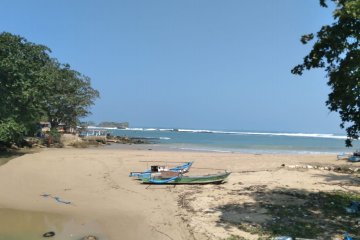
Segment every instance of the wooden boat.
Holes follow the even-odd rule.
[[[151,174],[159,173],[163,172],[167,172],[184,173],[188,172],[191,167],[193,163],[194,162],[188,162],[184,164],[173,168],[168,168],[165,166],[161,165],[157,165],[151,166],[151,168],[142,172],[131,172],[129,176],[132,177],[140,178],[145,177],[150,177]]]
[[[169,172],[165,172],[158,174],[151,174],[147,176],[140,178],[141,181],[146,184],[219,184],[225,182],[227,178],[231,173],[232,172],[226,172],[226,171],[223,173],[211,174],[199,176],[184,176],[183,174],[179,173]]]

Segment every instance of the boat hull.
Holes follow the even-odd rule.
[[[360,156],[350,156],[348,160],[348,161],[353,162],[360,162]]]
[[[168,169],[166,169],[158,171],[155,172],[150,169],[143,172],[130,172],[129,177],[134,177],[138,179],[151,177],[152,174],[156,173],[160,173],[164,171],[167,172],[181,173],[185,173],[189,171],[193,163],[194,162],[189,162],[183,165]]]
[[[152,177],[147,177],[141,178],[141,181],[146,184],[220,184],[226,181],[227,177],[231,174],[230,172],[227,172],[219,174],[214,174],[199,176],[185,176],[179,175],[178,177],[172,178]]]

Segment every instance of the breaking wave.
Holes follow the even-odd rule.
[[[209,133],[222,134],[243,135],[256,135],[279,136],[298,137],[302,137],[319,138],[323,138],[342,139],[346,139],[346,136],[337,135],[333,134],[329,134],[311,133],[282,133],[262,132],[256,132],[236,131],[227,131],[207,130],[202,130],[182,129],[159,129],[159,131],[175,131],[180,132],[201,133]]]
[[[152,131],[171,132],[194,133],[220,134],[241,135],[252,135],[275,136],[295,137],[310,138],[318,138],[339,139],[346,139],[346,136],[342,135],[329,134],[315,133],[290,133],[282,132],[284,133],[274,132],[260,132],[238,131],[221,131],[217,130],[195,129],[182,129],[160,128],[127,128],[125,129],[120,129],[118,130],[131,131],[144,131],[148,132]],[[108,129],[115,129],[113,128],[105,128]]]

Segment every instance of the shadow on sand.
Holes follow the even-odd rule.
[[[260,235],[268,235],[275,236],[284,235],[299,238],[324,239],[329,239],[337,235],[341,235],[347,232],[352,236],[360,236],[360,213],[347,213],[346,208],[351,202],[360,200],[360,195],[342,191],[330,192],[319,192],[317,193],[302,191],[298,189],[280,188],[271,190],[267,189],[265,185],[259,185],[237,190],[233,190],[227,194],[242,195],[247,195],[255,201],[253,202],[223,205],[215,209],[221,212],[220,220],[216,224],[223,227],[236,227],[247,232]],[[338,177],[333,176],[338,180]]]
[[[19,157],[25,154],[26,154],[26,152],[20,151],[0,151],[0,166],[4,164],[5,164],[12,159],[15,159],[13,158]]]

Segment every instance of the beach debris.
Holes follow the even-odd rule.
[[[71,204],[71,202],[69,201],[65,201],[61,199],[61,198],[57,196],[53,196],[50,194],[45,193],[43,194],[39,195],[45,198],[49,197],[54,199],[56,202],[66,204]]]
[[[324,170],[337,172],[342,173],[347,173],[351,174],[360,172],[360,168],[358,167],[350,167],[347,165],[340,165],[342,166],[336,165],[325,166],[323,165],[286,165],[287,168],[292,169],[311,169]]]
[[[53,197],[57,202],[67,204],[71,204],[71,202],[70,201],[66,201],[62,200],[58,197]]]
[[[48,237],[52,237],[55,236],[55,232],[51,231],[45,233],[41,236],[48,238]]]
[[[299,240],[316,240],[316,239],[302,238],[295,237],[297,238],[294,239]]]
[[[358,213],[360,210],[360,202],[358,201],[352,201],[349,205],[349,206],[345,208],[346,212],[349,213]]]
[[[289,236],[280,236],[272,238],[272,240],[293,240],[293,238]]]
[[[343,240],[353,240],[353,238],[349,236],[350,235],[346,232],[345,231]]]
[[[80,240],[98,240],[98,238],[97,237],[92,235],[89,235],[84,237]]]

